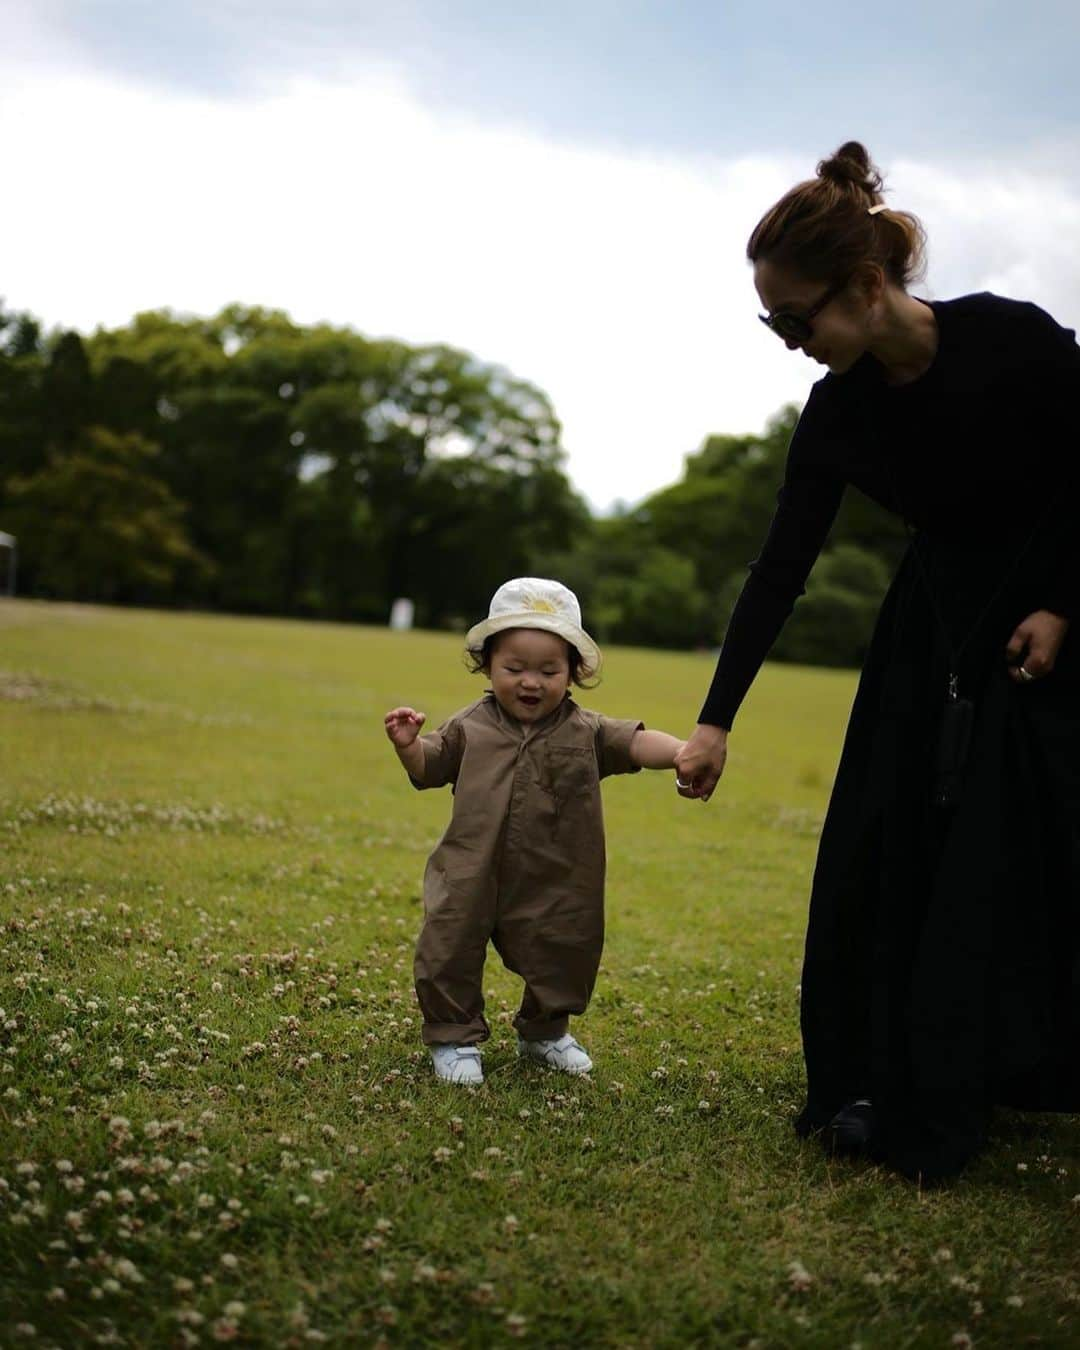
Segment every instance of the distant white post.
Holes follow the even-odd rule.
[[[390,615],[389,626],[392,631],[407,631],[412,628],[414,617],[414,602],[408,598],[401,597],[394,600]]]
[[[0,547],[9,549],[9,559],[7,573],[7,595],[11,597],[15,596],[17,564],[17,542],[14,536],[0,531]]]

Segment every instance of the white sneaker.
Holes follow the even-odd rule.
[[[450,1044],[429,1045],[429,1050],[433,1063],[436,1076],[445,1081],[463,1085],[478,1085],[483,1083],[483,1076],[480,1049],[474,1045]]]
[[[567,1032],[559,1039],[532,1041],[518,1037],[518,1052],[521,1057],[532,1058],[552,1068],[574,1075],[588,1073],[593,1067],[592,1061],[584,1048]]]

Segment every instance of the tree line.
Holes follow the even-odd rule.
[[[594,518],[566,476],[559,421],[546,394],[506,370],[452,347],[370,339],[344,327],[298,325],[281,311],[232,305],[210,319],[149,311],[120,328],[46,334],[33,316],[0,309],[0,529],[19,538],[21,593],[41,597],[384,623],[396,596],[411,597],[419,625],[462,629],[482,613],[494,588],[512,574],[558,575],[578,592],[590,627],[602,641],[669,647],[715,645],[770,519],[797,410],[785,407],[759,436],[711,436],[687,460],[682,480],[609,518]],[[851,494],[775,656],[812,663],[857,663],[904,536],[881,514]]]

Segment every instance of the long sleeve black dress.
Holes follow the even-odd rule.
[[[802,1024],[809,1097],[796,1128],[809,1134],[852,1099],[871,1097],[879,1111],[881,1158],[906,1174],[929,1180],[957,1173],[982,1142],[991,1105],[1080,1111],[1080,636],[1070,628],[1052,676],[1019,686],[1006,673],[1005,645],[1019,621],[1040,608],[1074,619],[1080,606],[1080,436],[1080,350],[1073,335],[1035,306],[984,294],[933,304],[940,341],[931,369],[907,386],[888,386],[879,363],[867,354],[844,376],[828,375],[815,386],[793,437],[775,519],[732,617],[700,721],[730,728],[745,692],[802,589],[849,483],[909,522],[914,539],[882,606],[855,700],[815,868],[802,985]],[[951,676],[976,710],[957,803],[943,808],[933,802],[940,723]]]

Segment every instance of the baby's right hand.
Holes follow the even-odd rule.
[[[384,723],[387,735],[397,748],[406,748],[416,740],[426,719],[425,714],[410,707],[397,707],[385,715]]]

